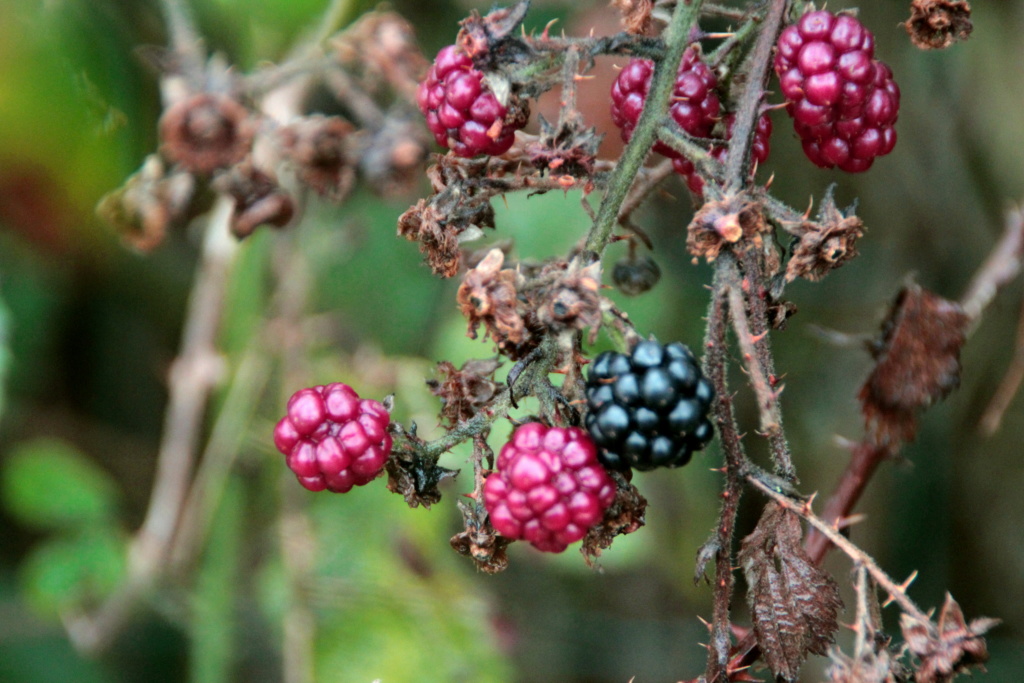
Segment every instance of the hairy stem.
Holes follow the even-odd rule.
[[[744,170],[749,164],[750,152],[765,86],[767,82],[773,49],[778,36],[789,0],[772,0],[748,62],[747,85],[738,104],[732,138],[730,139],[726,162],[725,187],[735,191],[744,184],[745,174]]]
[[[665,52],[664,59],[656,63],[645,105],[634,130],[633,135],[611,177],[596,219],[587,237],[585,249],[600,255],[609,240],[621,207],[640,168],[655,141],[660,124],[667,110],[677,71],[688,42],[690,30],[700,14],[702,0],[692,0],[689,4],[682,2],[677,3],[672,19],[665,32]]]
[[[705,678],[709,681],[717,680],[728,665],[730,646],[730,604],[734,583],[732,545],[747,460],[736,425],[732,398],[727,383],[727,357],[726,334],[730,312],[727,293],[730,288],[722,281],[726,276],[723,267],[718,267],[713,287],[714,293],[708,318],[704,363],[706,374],[715,387],[716,395],[713,410],[725,459],[725,485],[721,495],[723,500],[717,531],[711,543],[715,551],[715,574],[712,627]]]

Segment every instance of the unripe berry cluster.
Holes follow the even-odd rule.
[[[678,70],[669,112],[678,125],[688,134],[702,138],[710,138],[721,113],[721,103],[716,90],[717,79],[713,71],[702,61],[697,45],[686,50]],[[654,68],[649,60],[633,59],[620,72],[612,87],[611,95],[612,105],[611,114],[613,121],[619,128],[623,140],[628,142],[631,138],[647,97]],[[673,169],[684,178],[690,190],[700,197],[703,191],[703,181],[696,172],[693,163],[673,148],[659,141],[652,147],[655,151],[673,160]],[[771,121],[766,114],[758,120],[752,151],[752,161],[756,164],[763,163],[768,158]],[[724,117],[725,129],[723,140],[731,138],[734,115],[730,114]],[[726,150],[724,145],[716,145],[711,153],[719,161],[723,161]]]
[[[540,550],[548,552],[561,552],[570,544],[583,538],[589,528],[598,523],[615,498],[616,484],[599,463],[595,446],[584,430],[574,427],[548,427],[536,422],[524,424],[515,430],[510,441],[500,450],[495,469],[485,480],[483,492],[485,506],[495,529],[506,538],[526,540]]]
[[[461,157],[472,157],[480,154],[501,155],[513,145],[515,132],[526,124],[525,114],[508,119],[509,109],[500,102],[484,81],[484,74],[475,68],[470,57],[453,45],[444,48],[439,52],[424,81],[420,83],[417,93],[417,103],[426,118],[428,127],[438,144],[449,148]]]
[[[363,485],[380,475],[391,449],[392,439],[387,430],[390,420],[389,413],[380,402],[360,398],[352,388],[342,383],[334,383],[300,390],[289,399],[286,415],[278,422],[274,432],[274,444],[286,457],[286,464],[296,475],[301,485],[311,491],[329,490],[338,493],[348,492],[353,486]]]
[[[786,28],[780,35],[774,65],[796,132],[801,139],[805,154],[816,165],[826,168],[838,167],[847,172],[865,172],[876,158],[892,151],[896,141],[895,129],[900,99],[900,91],[888,66],[874,58],[874,37],[856,18],[844,14],[838,15],[822,10],[805,14],[798,22]]]

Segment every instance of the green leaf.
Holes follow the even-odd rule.
[[[0,469],[0,491],[5,506],[18,520],[35,527],[55,529],[75,529],[114,518],[117,488],[110,476],[72,446],[60,440],[43,438],[18,444]]]
[[[72,535],[55,538],[40,545],[31,552],[20,568],[20,578],[26,602],[42,614],[54,614],[94,602],[111,593],[122,580],[125,573],[126,548],[124,538],[113,526],[92,528]]]

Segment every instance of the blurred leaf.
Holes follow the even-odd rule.
[[[3,415],[7,390],[7,376],[10,365],[11,357],[11,352],[9,346],[9,312],[2,298],[0,300],[0,418]]]
[[[17,445],[0,470],[0,491],[7,509],[20,520],[30,525],[43,528],[79,528],[94,523],[107,521],[114,517],[117,489],[111,478],[72,446],[56,439],[42,438]]]
[[[124,540],[115,528],[99,526],[69,536],[56,538],[43,543],[32,551],[20,568],[22,587],[27,604],[44,614],[55,614],[93,602],[107,595],[121,582],[125,572],[126,549]]]

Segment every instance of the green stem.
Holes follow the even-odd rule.
[[[656,138],[674,86],[678,66],[689,43],[689,34],[700,13],[703,0],[692,0],[688,3],[681,1],[677,3],[672,19],[665,32],[665,55],[663,60],[656,63],[647,99],[630,141],[611,176],[608,189],[600,206],[597,217],[587,237],[585,249],[600,255],[610,238],[617,220],[619,209]]]

